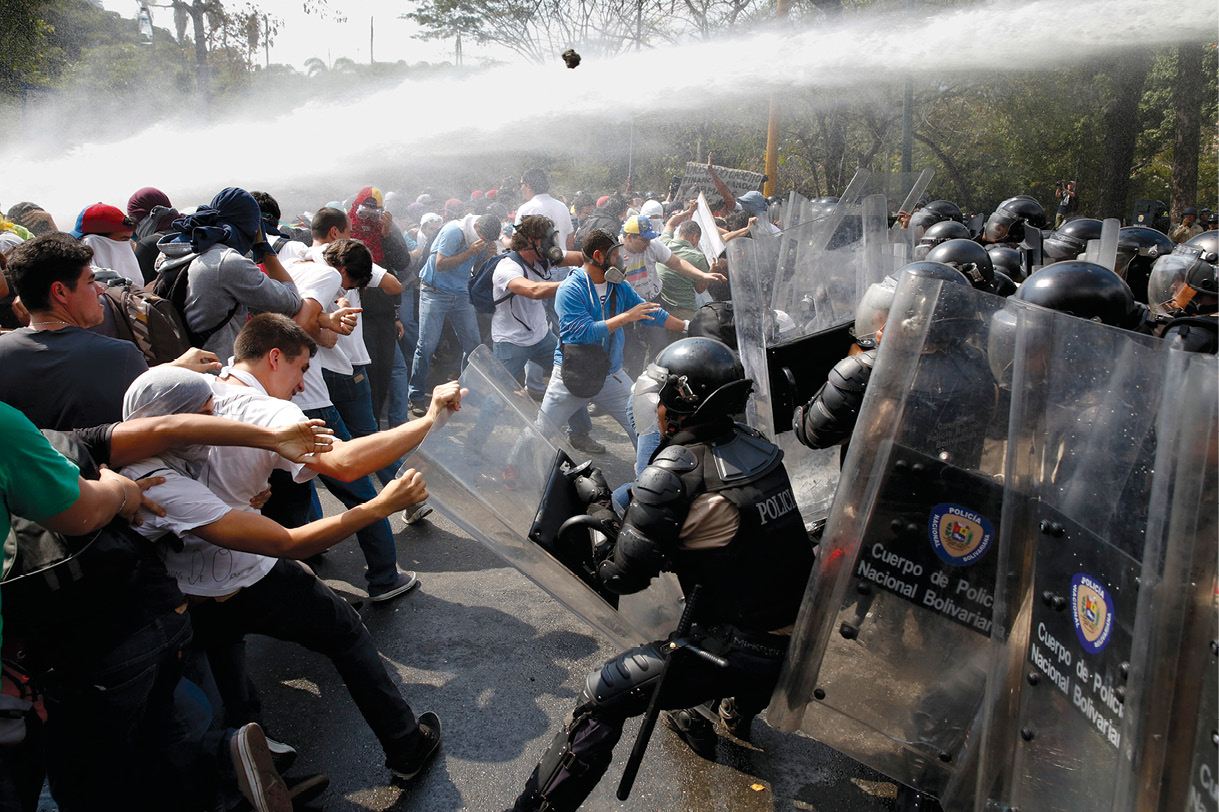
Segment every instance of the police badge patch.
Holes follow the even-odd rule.
[[[1112,631],[1114,615],[1114,605],[1111,595],[1100,582],[1085,573],[1077,573],[1072,577],[1071,594],[1071,604],[1073,608],[1073,623],[1078,638],[1085,651],[1094,654],[1100,652],[1108,642]]]
[[[958,567],[971,565],[985,555],[995,536],[993,525],[983,515],[953,504],[944,503],[935,506],[930,513],[929,533],[932,546],[941,560],[950,565]]]

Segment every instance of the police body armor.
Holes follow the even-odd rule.
[[[787,474],[782,463],[783,454],[777,447],[753,434],[747,427],[738,424],[727,439],[690,443],[681,433],[673,439],[673,445],[661,451],[658,457],[683,448],[682,458],[694,466],[680,475],[690,503],[702,493],[713,493],[726,499],[737,509],[740,522],[735,536],[727,545],[713,550],[677,550],[672,553],[672,565],[687,595],[694,584],[703,585],[703,608],[698,621],[705,624],[727,623],[748,630],[769,631],[791,624],[799,607],[812,563],[812,552]]]

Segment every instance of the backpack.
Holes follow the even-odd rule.
[[[509,292],[498,300],[493,297],[493,276],[495,268],[506,257],[512,258],[526,274],[532,272],[536,274],[520,256],[516,251],[509,251],[489,258],[472,270],[467,286],[471,303],[476,313],[487,315],[495,312],[497,306],[516,294]]]
[[[166,261],[160,268],[150,290],[158,296],[168,301],[178,316],[183,329],[183,334],[190,346],[202,348],[208,339],[231,320],[241,305],[236,304],[222,320],[212,327],[197,332],[191,328],[185,314],[186,303],[188,295],[189,269],[193,262],[199,255],[194,252],[185,256]]]
[[[107,590],[120,590],[137,567],[149,542],[134,533],[122,518],[117,518],[104,527],[84,536],[64,536],[17,515],[11,515],[11,533],[5,544],[6,571],[0,584],[0,602],[3,606],[5,635],[30,635],[52,626],[71,621],[107,595]],[[53,447],[76,465],[86,479],[97,479],[99,470],[87,447],[71,433],[43,429],[43,434]]]
[[[125,278],[117,276],[103,281],[103,303],[112,311],[117,332],[117,337],[134,343],[140,350],[149,366],[173,361],[190,347],[185,326],[179,314],[168,300],[145,289],[137,289]]]

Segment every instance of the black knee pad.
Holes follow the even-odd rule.
[[[592,702],[598,711],[612,712],[620,709],[626,715],[631,715],[632,710],[621,706],[632,706],[642,704],[641,710],[646,707],[651,687],[663,672],[664,660],[656,644],[646,644],[629,650],[606,662],[599,671],[591,673],[586,680],[583,696],[584,700]]]

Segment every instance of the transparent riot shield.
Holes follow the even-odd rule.
[[[1215,735],[1219,710],[1219,649],[1219,605],[1217,601],[1219,550],[1219,362],[1213,356],[1173,353],[1167,376],[1170,390],[1178,380],[1181,388],[1165,393],[1169,399],[1158,418],[1155,472],[1149,509],[1147,540],[1122,734],[1132,758],[1127,775],[1117,781],[1115,811],[1217,810],[1216,779],[1219,774],[1219,747]]]
[[[481,346],[473,352],[459,382],[470,391],[462,400],[462,408],[429,434],[411,461],[426,480],[430,502],[462,529],[618,645],[626,647],[666,636],[675,626],[681,612],[681,590],[671,573],[654,580],[647,590],[620,598],[617,609],[583,582],[573,572],[529,538],[560,447],[578,461],[576,453],[561,440],[561,432],[538,415],[537,404],[515,390],[519,387],[487,347]]]
[[[1164,342],[1063,314],[1013,302],[994,322],[1013,336],[1003,377],[1012,388],[1003,518],[997,558],[1002,578],[996,587],[993,624],[997,658],[988,687],[976,797],[976,809],[1114,810],[1118,788],[1129,771],[1126,725],[1140,712],[1130,706],[1137,624],[1159,627],[1158,607],[1141,589],[1154,590],[1160,566],[1148,558],[1151,495],[1157,478],[1172,477],[1157,465],[1157,443],[1171,440],[1162,421],[1181,389],[1183,364],[1171,363]]]
[[[858,302],[869,286],[892,272],[884,198],[877,194],[855,203],[853,190],[834,206],[834,214],[804,222],[778,236],[758,234],[752,239],[729,242],[729,258],[739,348],[747,375],[756,383],[748,421],[784,450],[799,508],[806,521],[814,523],[826,517],[838,481],[839,453],[838,449],[812,450],[802,446],[790,432],[792,411],[815,393],[836,363],[846,356],[853,343],[849,331]],[[868,176],[862,169],[852,186],[863,186]]]
[[[949,810],[968,808],[975,769],[976,730],[993,652],[991,606],[996,578],[996,542],[1003,501],[1002,472],[1007,415],[986,356],[989,324],[1004,301],[960,285],[906,276],[900,281],[864,400],[782,678],[767,715],[772,725],[806,733],[904,784],[941,799]]]

